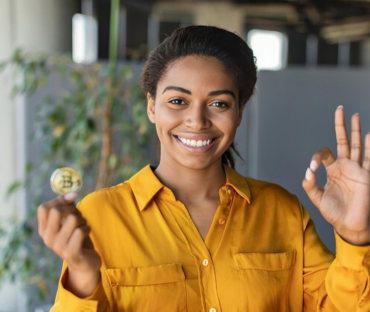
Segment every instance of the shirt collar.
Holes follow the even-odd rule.
[[[251,198],[251,194],[249,186],[247,182],[247,179],[235,171],[235,170],[228,166],[224,164],[224,168],[226,176],[226,185],[233,187],[235,191],[249,203],[250,203]]]
[[[149,165],[148,165],[142,169],[131,178],[129,180],[130,185],[132,189],[140,210],[141,211],[145,209],[149,203],[159,191],[165,187],[158,179]],[[229,166],[225,165],[224,164],[224,168],[226,176],[226,185],[232,186],[234,190],[250,204],[251,196],[250,189],[247,182],[246,178],[242,176]]]
[[[141,211],[146,208],[146,207],[153,198],[164,186],[158,179],[153,172],[149,164],[145,167],[128,180],[129,181],[140,210]]]

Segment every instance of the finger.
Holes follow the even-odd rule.
[[[37,210],[38,229],[38,232],[40,236],[43,236],[43,234],[47,225],[47,221],[49,212],[49,209],[45,207],[43,206],[45,205],[40,205]]]
[[[46,226],[42,235],[44,242],[49,248],[53,248],[53,245],[56,234],[58,233],[61,227],[62,215],[60,211],[56,208],[54,207],[50,209],[48,209],[48,217]]]
[[[344,118],[344,110],[342,106],[338,106],[338,107],[335,112],[335,129],[337,144],[337,148],[338,158],[349,158],[350,156],[350,152],[348,139]]]
[[[38,225],[38,232],[40,236],[43,236],[43,234],[47,225],[47,222],[50,208],[55,207],[64,207],[66,208],[61,208],[59,209],[64,209],[71,210],[76,209],[74,205],[70,205],[75,201],[77,194],[73,192],[71,193],[65,194],[64,196],[60,196],[53,199],[48,202],[44,203],[38,207],[37,213]]]
[[[74,206],[70,205],[68,206],[54,207],[49,209],[48,217],[44,231],[41,235],[45,243],[49,248],[53,248],[53,243],[60,230],[64,226],[65,220],[68,220],[70,218],[78,220],[84,220],[78,211]]]
[[[362,148],[361,127],[360,118],[359,114],[356,114],[352,116],[351,123],[351,153],[350,151],[351,156],[351,160],[358,162],[359,164],[361,163],[362,155]]]
[[[316,176],[314,172],[309,168],[307,168],[305,176],[305,178],[302,183],[302,185],[305,191],[312,202],[316,207],[319,207],[323,194],[323,190],[319,188],[316,182]]]
[[[84,242],[88,236],[90,229],[87,225],[83,225],[83,226],[76,228],[73,232],[69,240],[68,245],[65,251],[64,256],[66,257],[70,257],[70,259],[74,258],[76,259],[80,254],[81,256],[81,250],[82,252]]]
[[[86,220],[80,215],[74,214],[69,214],[65,219],[59,233],[58,232],[58,236],[65,237],[70,237],[75,229],[81,226],[86,224]]]
[[[67,216],[72,213],[75,214],[80,214],[80,213],[72,203],[68,205],[56,206],[48,208],[43,205],[39,206],[37,213],[38,217],[38,222],[39,226],[38,231],[40,236],[43,236],[48,226],[50,226],[50,222],[54,224],[59,224],[63,223],[63,219]],[[57,218],[59,219],[59,221],[49,221],[51,211],[53,211],[53,216],[58,213],[59,215],[60,213],[61,218]],[[58,222],[59,223],[54,223],[54,222]]]
[[[367,133],[366,137],[365,135],[365,150],[364,155],[363,166],[366,170],[370,171],[370,133]]]
[[[322,163],[327,169],[335,160],[335,158],[331,151],[327,148],[323,148],[314,154],[312,157],[310,165],[310,169],[314,172],[319,168]]]
[[[71,214],[65,219],[65,220],[62,227],[61,228],[54,240],[54,251],[59,255],[63,255],[64,250],[68,244],[75,230],[80,227],[86,225],[86,220],[79,215]]]

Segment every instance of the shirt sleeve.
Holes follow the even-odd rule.
[[[68,274],[68,268],[64,261],[56,296],[55,303],[50,312],[80,311],[89,312],[109,312],[113,311],[110,306],[107,298],[105,292],[102,281],[99,282],[92,295],[88,297],[84,298],[80,298],[76,296],[67,290],[64,285]]]
[[[370,269],[370,246],[354,246],[344,241],[340,236],[335,233],[336,245],[336,256],[331,255],[319,238],[315,230],[314,225],[307,211],[303,208],[304,236],[304,261],[303,278],[304,300],[304,311],[307,312],[366,312],[370,311],[370,281],[369,277]]]

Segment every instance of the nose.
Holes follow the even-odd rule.
[[[189,109],[187,111],[187,115],[185,121],[185,125],[189,128],[193,130],[198,131],[209,128],[211,126],[211,122],[209,117],[208,115],[207,108],[202,105],[194,105]]]

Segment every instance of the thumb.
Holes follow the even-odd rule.
[[[304,180],[303,179],[302,185],[305,191],[312,202],[317,208],[319,208],[323,194],[323,190],[319,188],[319,187],[316,182],[316,177],[315,173],[313,169],[316,169],[315,164],[311,164],[310,168],[307,168]]]
[[[66,203],[73,203],[77,197],[77,193],[75,192],[72,192],[65,194],[61,196],[62,198],[65,202]]]

